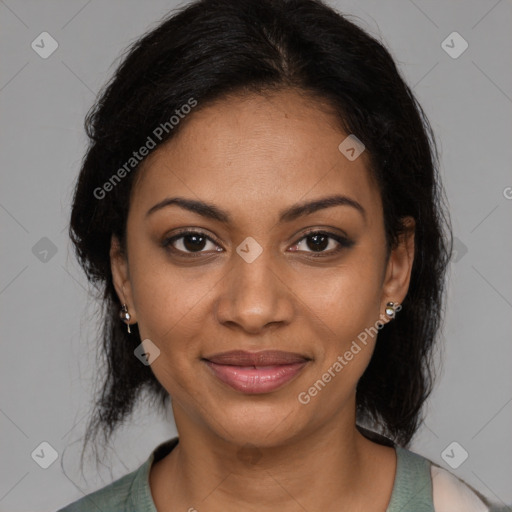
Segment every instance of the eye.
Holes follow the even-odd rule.
[[[202,253],[207,251],[203,250],[210,244],[211,246],[208,250],[222,251],[211,238],[202,232],[190,230],[183,230],[177,234],[163,240],[162,246],[174,252],[181,253],[187,256],[193,255],[195,253]]]
[[[312,257],[319,257],[332,255],[338,253],[344,249],[352,247],[354,245],[354,241],[337,234],[324,231],[310,231],[303,236],[299,241],[292,246],[292,252],[299,252],[305,247],[312,250],[303,252],[311,253]],[[331,250],[326,250],[329,246]]]
[[[328,256],[339,253],[344,249],[354,246],[354,241],[338,234],[322,231],[310,231],[304,235],[301,239],[292,246],[291,252],[305,252],[311,254],[312,257],[319,257]],[[164,239],[162,243],[163,247],[179,255],[190,257],[195,257],[210,251],[221,252],[223,249],[210,237],[201,231],[191,230],[183,230],[178,233],[170,237]],[[304,247],[311,250],[305,250]]]

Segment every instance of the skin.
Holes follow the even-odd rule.
[[[148,156],[133,188],[127,225],[127,252],[123,254],[116,239],[112,239],[111,259],[114,282],[120,301],[126,303],[143,339],[149,338],[161,351],[150,367],[172,398],[172,406],[180,440],[177,448],[151,468],[150,487],[158,511],[191,509],[215,511],[261,510],[282,512],[312,510],[385,511],[391,495],[396,469],[395,450],[366,440],[355,428],[355,392],[357,383],[369,363],[378,336],[373,338],[306,406],[296,398],[323,375],[364,329],[383,319],[387,301],[402,302],[407,293],[414,254],[414,220],[406,219],[409,229],[387,260],[381,196],[370,175],[366,153],[350,162],[337,148],[346,137],[330,111],[312,98],[289,89],[264,95],[231,96],[189,114],[176,137]],[[233,349],[256,351],[274,349],[299,353],[312,359],[293,380],[272,393],[248,395],[234,390],[218,380],[200,358]],[[278,213],[293,205],[337,194],[350,197],[365,209],[365,217],[355,208],[345,205],[329,207],[281,224]],[[172,204],[147,215],[149,208],[170,196],[211,202],[233,217],[227,225]],[[195,248],[182,238],[174,242],[175,253],[161,243],[180,228],[196,228],[213,239],[199,246],[200,257],[188,258],[177,253]],[[338,243],[330,237],[319,251],[327,256],[314,258],[315,246],[304,234],[308,227],[348,236],[355,244],[333,255]],[[254,238],[264,251],[249,264],[235,250],[248,237]]]

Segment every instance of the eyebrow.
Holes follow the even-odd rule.
[[[308,202],[300,203],[281,211],[279,215],[279,223],[290,222],[302,216],[311,214],[322,209],[338,206],[348,206],[358,210],[366,222],[366,212],[362,205],[355,200],[343,195],[333,195]],[[169,206],[174,205],[208,218],[227,224],[231,222],[232,218],[229,213],[213,204],[202,201],[183,198],[181,197],[174,197],[164,199],[150,208],[146,213],[146,217],[157,211]]]

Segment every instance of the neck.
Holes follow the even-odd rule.
[[[185,417],[176,409],[175,416],[178,432],[183,432],[175,449],[160,462],[153,481],[155,503],[160,511],[179,505],[183,510],[206,509],[211,512],[250,509],[256,504],[267,511],[326,510],[336,509],[355,510],[365,506],[366,500],[374,505],[381,500],[384,511],[391,494],[396,464],[394,450],[371,442],[361,435],[355,427],[355,417],[337,418],[331,424],[315,428],[307,435],[271,446],[237,445],[219,436],[213,431],[189,424],[181,425],[179,420]],[[367,483],[372,482],[371,493]],[[376,472],[376,466],[383,468]]]

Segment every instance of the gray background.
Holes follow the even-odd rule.
[[[53,510],[138,467],[158,443],[176,434],[172,420],[159,418],[146,406],[140,408],[127,426],[119,432],[105,457],[112,470],[97,471],[89,460],[82,475],[78,469],[80,446],[95,380],[95,305],[87,291],[87,284],[71,252],[66,232],[72,189],[85,148],[83,119],[101,85],[110,77],[121,51],[177,4],[170,1],[70,1],[0,0],[0,51],[1,165],[0,216],[2,239],[0,250],[0,302],[2,349],[0,380],[0,511]],[[386,43],[429,116],[442,152],[442,173],[447,192],[458,251],[451,265],[447,315],[444,329],[443,370],[427,410],[426,422],[412,448],[450,470],[440,453],[455,440],[470,454],[467,460],[454,472],[497,502],[512,503],[512,394],[511,359],[512,278],[511,253],[512,173],[512,81],[511,50],[512,3],[508,0],[453,1],[393,0],[340,1],[330,3],[358,18],[357,23]],[[42,31],[48,31],[60,46],[48,59],[42,59],[30,46]],[[30,455],[45,440],[57,451],[58,459],[47,469],[42,469]],[[455,30],[470,44],[462,55],[454,60],[440,45]]]

